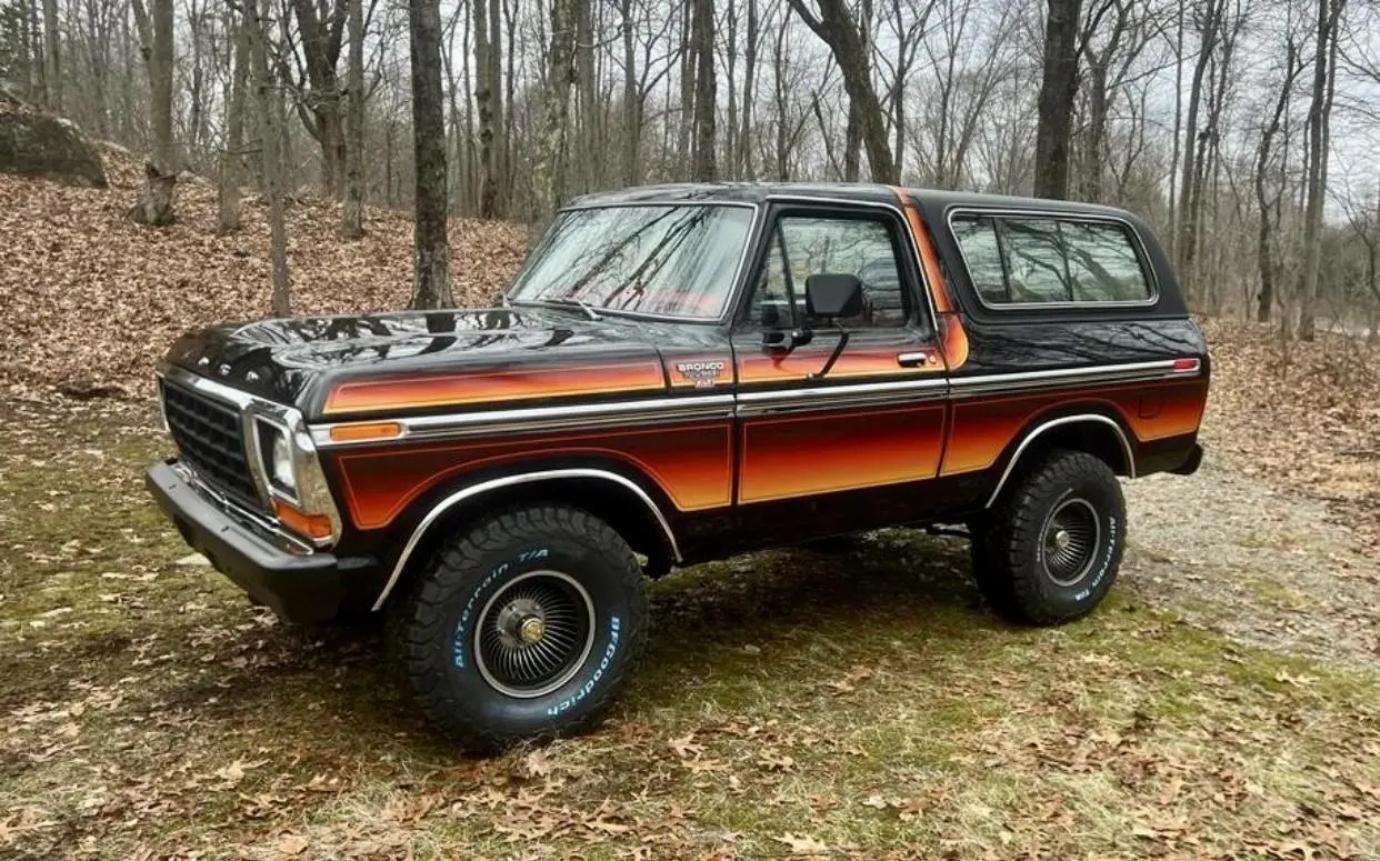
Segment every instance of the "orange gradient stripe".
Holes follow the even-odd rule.
[[[944,426],[944,406],[929,406],[865,412],[856,411],[752,421],[743,426],[739,502],[747,503],[935,478],[939,466]]]
[[[612,364],[533,367],[496,371],[469,371],[453,375],[347,382],[334,387],[327,397],[324,413],[328,415],[534,399],[665,389],[665,382],[660,363],[654,359]]]
[[[1205,403],[1207,380],[1195,380],[1085,392],[1060,392],[1041,395],[1018,395],[956,403],[942,470],[943,476],[990,468],[1022,430],[1038,420],[1039,414],[1053,407],[1090,406],[1100,412],[1110,407],[1141,443],[1191,433],[1199,427]]]
[[[597,456],[625,463],[654,481],[679,510],[687,511],[726,506],[731,502],[732,471],[729,424],[701,424],[612,433],[518,438],[512,440],[407,446],[391,445],[366,451],[349,451],[337,455],[345,504],[351,518],[360,530],[385,527],[413,501],[430,489],[478,468],[543,456]]]

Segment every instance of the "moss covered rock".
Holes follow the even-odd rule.
[[[104,188],[107,184],[100,156],[94,147],[71,121],[34,110],[16,106],[11,102],[0,102],[0,171],[50,179],[70,185]]]

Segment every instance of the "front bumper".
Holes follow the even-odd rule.
[[[366,578],[359,577],[375,565],[371,558],[346,557],[294,547],[294,543],[277,536],[204,493],[171,462],[153,464],[146,473],[146,486],[186,541],[255,600],[272,608],[279,616],[291,622],[308,623],[329,621],[339,616],[351,602],[349,584]]]

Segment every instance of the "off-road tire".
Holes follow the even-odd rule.
[[[390,619],[390,644],[426,716],[469,750],[493,752],[520,740],[567,735],[595,724],[622,686],[645,646],[648,609],[643,575],[631,547],[608,524],[581,509],[551,504],[518,508],[487,518],[444,544],[395,608]],[[553,572],[569,581],[572,594],[584,598],[594,621],[578,639],[589,644],[568,657],[569,677],[545,693],[534,687],[518,697],[500,689],[496,670],[486,665],[477,628],[488,631],[491,618],[515,593],[516,584],[552,579]]]
[[[972,558],[975,583],[994,611],[1010,621],[1041,626],[1068,622],[1088,614],[1100,603],[1115,582],[1125,544],[1125,501],[1116,476],[1103,460],[1083,452],[1055,450],[1018,475],[988,516],[973,524]],[[1071,532],[1084,536],[1087,553],[1062,568]],[[1055,539],[1063,521],[1064,517],[1078,528],[1066,531],[1062,547]],[[1056,571],[1067,574],[1061,580]]]

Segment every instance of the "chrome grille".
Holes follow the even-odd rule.
[[[182,460],[197,473],[200,478],[213,488],[240,503],[256,508],[263,508],[248,463],[241,414],[237,409],[166,381],[161,384],[165,415],[172,436],[178,447]]]

